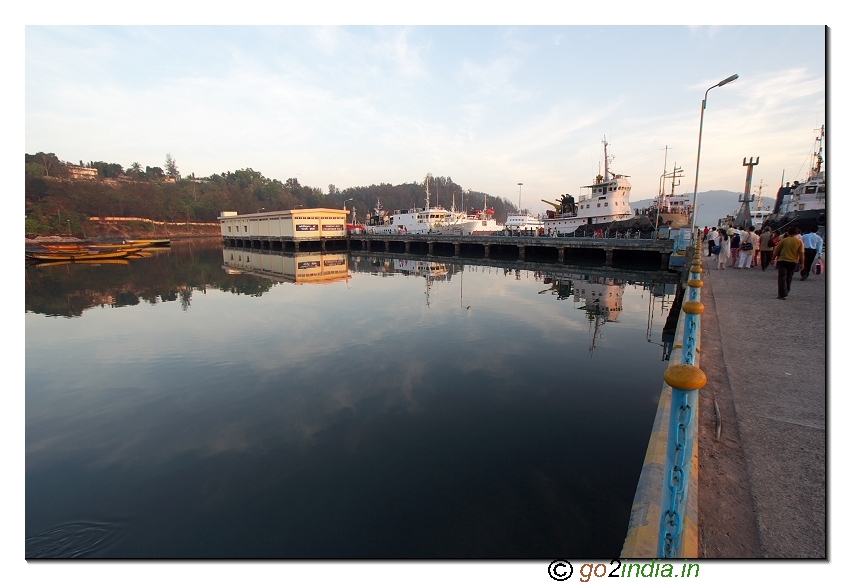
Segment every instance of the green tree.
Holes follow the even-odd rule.
[[[180,175],[176,164],[176,160],[172,157],[170,153],[167,153],[165,160],[165,172],[167,176],[176,180],[180,180]]]

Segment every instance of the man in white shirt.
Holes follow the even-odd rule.
[[[803,234],[802,238],[804,246],[805,258],[804,265],[800,272],[800,278],[802,282],[807,278],[818,256],[822,253],[823,239],[819,236],[817,226],[813,226],[808,233]]]

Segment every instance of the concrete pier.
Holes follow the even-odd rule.
[[[701,365],[709,380],[700,393],[699,472],[699,529],[701,557],[826,558],[826,492],[826,275],[811,275],[805,282],[796,274],[787,300],[777,300],[777,273],[774,267],[716,270],[716,261],[704,257],[702,301],[706,306],[703,316]],[[714,401],[720,410],[721,436],[717,441]]]

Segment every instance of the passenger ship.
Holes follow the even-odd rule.
[[[557,209],[548,211],[542,221],[545,231],[552,229],[554,234],[562,235],[571,234],[579,228],[585,225],[592,229],[594,225],[603,225],[608,223],[630,219],[632,214],[629,202],[631,187],[626,175],[611,173],[609,167],[608,142],[603,138],[604,152],[604,176],[598,174],[593,184],[581,187],[590,189],[589,194],[581,194],[577,203],[570,194],[561,195],[560,204],[544,201]]]

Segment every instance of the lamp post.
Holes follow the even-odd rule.
[[[690,227],[692,234],[694,229],[698,210],[697,201],[697,193],[699,166],[701,149],[701,142],[703,126],[704,112],[706,107],[707,95],[710,90],[716,87],[721,87],[736,80],[739,74],[735,74],[708,88],[705,92],[701,107],[700,125],[698,143],[698,148],[696,164],[694,194],[692,203],[693,209],[692,218]]]
[[[519,184],[518,182],[519,188],[519,212],[522,213],[521,202],[521,186],[524,184],[520,182]]]
[[[346,203],[355,199],[351,198],[350,198],[343,201],[343,209],[346,213],[346,222],[347,220],[347,214]]]

